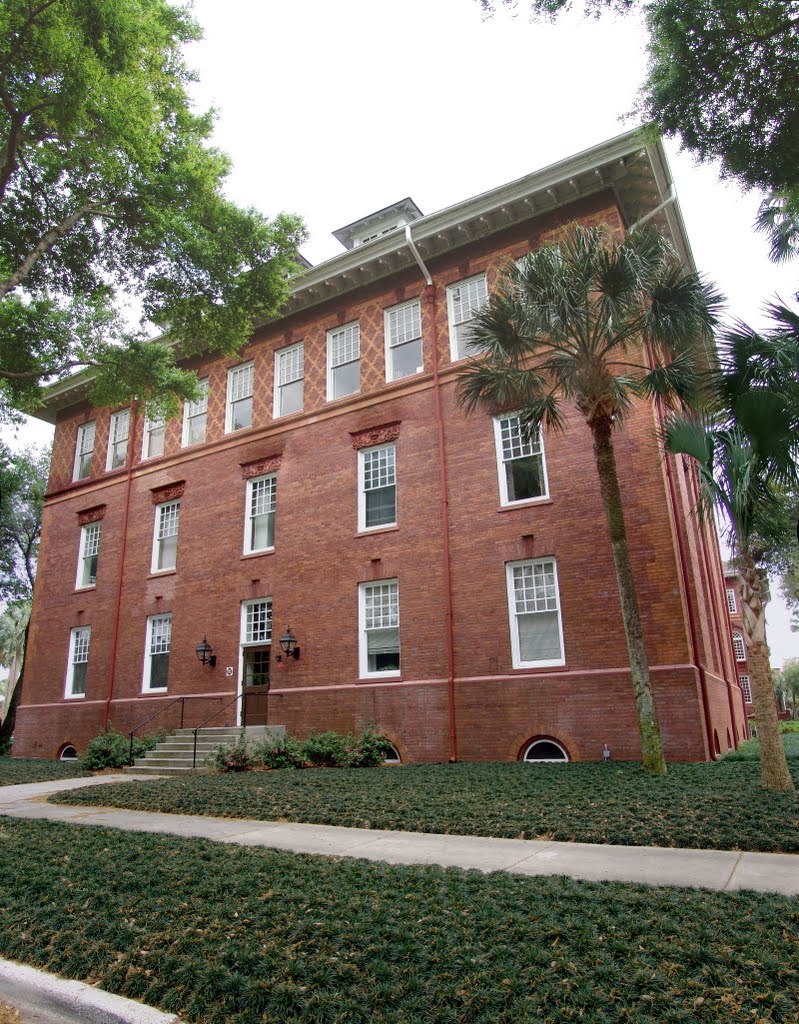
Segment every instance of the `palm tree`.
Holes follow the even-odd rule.
[[[726,523],[730,546],[743,580],[741,597],[744,625],[750,642],[748,655],[761,759],[761,779],[763,787],[779,791],[794,789],[780,737],[765,632],[765,611],[769,598],[768,563],[778,564],[787,545],[796,543],[796,520],[789,516],[786,495],[796,494],[799,480],[799,318],[785,306],[774,305],[769,308],[776,327],[763,336],[742,325],[726,332],[719,367],[710,374],[706,412],[670,418],[665,436],[669,450],[693,457],[700,485],[700,513],[718,509]]]
[[[695,275],[685,273],[676,252],[662,236],[651,230],[633,230],[620,242],[606,227],[567,227],[561,240],[505,267],[500,283],[476,318],[472,344],[481,357],[471,360],[458,379],[458,400],[467,411],[517,409],[524,431],[534,437],[541,427],[563,429],[562,402],[573,402],[583,415],[591,432],[602,500],[609,529],[632,676],[644,767],[654,773],[666,771],[628,546],[612,436],[639,397],[684,400],[693,393],[708,355],[720,296]]]

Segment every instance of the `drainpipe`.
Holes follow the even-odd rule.
[[[433,333],[432,343],[435,414],[438,438],[441,505],[441,515],[445,584],[445,605],[447,652],[447,685],[449,732],[449,760],[451,764],[458,760],[455,703],[454,640],[451,567],[445,449],[445,438],[440,389],[438,339],[436,307],[436,290],[431,276],[412,238],[411,225],[405,224],[406,242],[426,281],[426,296],[429,304]]]
[[[637,220],[630,229],[630,231],[634,230],[654,217],[663,210],[674,202],[677,198],[676,192],[673,182],[669,187],[669,194],[665,200],[654,209]]]
[[[131,411],[128,448],[126,463],[126,482],[124,512],[120,550],[119,568],[111,656],[108,692],[104,707],[103,718],[103,729],[107,731],[115,678],[123,586],[123,572],[127,541],[132,481],[133,459],[138,411],[138,401],[134,399],[131,405]]]

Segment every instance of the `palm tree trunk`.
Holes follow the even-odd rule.
[[[774,690],[765,635],[765,609],[768,599],[768,586],[749,551],[739,552],[738,565],[742,577],[741,600],[744,623],[749,640],[748,657],[761,761],[761,783],[764,788],[776,791],[786,791],[795,789],[788,767],[784,748],[779,730]]]
[[[631,564],[611,433],[612,423],[608,417],[600,416],[588,422],[592,431],[595,457],[602,499],[610,536],[632,677],[644,767],[648,772],[663,774],[666,769],[644,641],[640,614]]]

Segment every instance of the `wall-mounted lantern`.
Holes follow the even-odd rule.
[[[288,658],[292,658],[298,660],[300,656],[300,648],[297,640],[289,626],[284,634],[280,638],[280,645],[282,650]]]
[[[213,668],[216,664],[216,656],[211,645],[208,642],[205,634],[201,643],[195,648],[195,652],[198,658],[203,665],[207,664]]]

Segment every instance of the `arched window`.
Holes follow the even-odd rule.
[[[387,743],[384,748],[384,763],[388,765],[397,764],[401,764],[401,757],[396,747],[392,743]]]
[[[555,741],[546,737],[532,741],[525,749],[522,758],[523,762],[531,762],[564,763],[569,761],[569,757],[565,748]]]
[[[745,662],[747,659],[745,646],[743,636],[739,631],[733,631],[732,636],[735,655],[737,662]]]
[[[78,758],[78,754],[76,748],[71,744],[66,744],[59,753],[59,760],[65,761],[70,760],[74,760]]]

